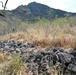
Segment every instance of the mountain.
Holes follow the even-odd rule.
[[[17,20],[17,18],[22,20],[23,21],[34,21],[40,19],[45,18],[50,20],[58,17],[58,18],[61,17],[65,17],[65,15],[68,16],[75,16],[76,14],[76,13],[66,12],[68,11],[63,11],[58,9],[50,8],[49,6],[35,2],[33,2],[29,3],[26,7],[26,5],[22,5],[11,11],[6,11],[6,12],[8,16],[8,18],[12,17],[10,18],[15,17],[16,17]],[[8,15],[8,13],[9,13],[9,14]]]
[[[42,19],[45,20],[46,20],[46,19],[51,21],[55,19],[55,18],[59,18],[67,16],[67,17],[72,16],[76,16],[76,13],[66,12],[68,11],[63,11],[58,9],[50,8],[49,6],[42,4],[34,2],[32,2],[27,5],[23,5],[19,6],[15,9],[10,11],[8,10],[2,11],[4,10],[0,10],[0,12],[2,15],[6,15],[4,16],[6,17],[0,16],[0,34],[3,35],[8,33],[15,32],[21,29],[23,29],[24,25],[24,22],[27,22],[30,23],[28,22],[32,23],[36,22]],[[75,20],[76,22],[76,17],[74,20],[73,17],[70,21],[70,25],[74,24],[75,25],[76,25]]]
[[[24,20],[32,21],[37,19],[40,18],[53,19],[57,17],[64,17],[65,15],[74,16],[76,15],[76,13],[74,13],[63,11],[58,9],[50,8],[49,6],[35,2],[33,2],[29,3],[26,7],[26,5],[22,5],[11,11],[12,13],[21,19]]]

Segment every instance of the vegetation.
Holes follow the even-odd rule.
[[[7,10],[6,16],[5,18],[1,17],[0,20],[0,41],[3,40],[12,39],[21,41],[26,42],[33,42],[36,46],[36,48],[40,48],[55,47],[57,47],[72,48],[76,49],[76,17],[76,13],[70,13],[63,11],[54,9],[49,7],[45,5],[40,4],[35,2],[33,2],[31,3],[26,6],[20,6],[14,10],[10,11]],[[24,68],[23,64],[24,64],[21,57],[19,56],[21,55],[15,54],[17,55],[12,55],[12,60],[9,61],[8,58],[8,54],[6,53],[1,53],[0,51],[0,75],[24,75]]]
[[[5,53],[1,53],[0,51],[0,56],[3,55],[0,59],[0,60],[4,60],[1,64],[0,62],[0,75],[22,75],[23,71],[22,69],[25,67],[23,67],[22,58],[19,58],[21,57],[17,54],[12,54],[10,62],[9,60],[8,60],[9,55],[6,54],[5,56]],[[3,59],[4,57],[7,58],[6,60]],[[7,64],[6,65],[6,63],[7,63]]]
[[[21,22],[21,24],[19,25],[14,25],[12,26],[11,24],[10,28],[9,25],[7,25],[7,27],[8,29],[4,28],[2,24],[2,28],[0,28],[4,30],[1,30],[3,34],[3,32],[7,35],[0,36],[0,40],[5,39],[7,39],[4,37],[8,37],[6,38],[9,39],[21,40],[25,42],[28,41],[34,42],[37,46],[45,47],[50,46],[48,47],[57,46],[62,47],[69,48],[71,47],[76,48],[76,17],[68,17],[63,18],[57,18],[52,21],[47,20],[43,18],[42,21],[40,18],[39,21],[34,23],[26,22]],[[10,30],[11,29],[12,29],[11,32],[10,32],[9,28]],[[8,32],[8,34],[5,33]],[[14,28],[14,31],[13,29]]]

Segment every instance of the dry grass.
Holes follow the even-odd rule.
[[[4,59],[6,60],[1,63],[0,64],[0,75],[25,75],[23,74],[24,72],[24,68],[22,60],[22,58],[21,58],[17,55],[12,55],[12,60],[9,61],[8,59]],[[4,57],[8,57],[9,56],[4,56],[3,57],[4,53],[0,53],[0,55],[2,58],[3,61]]]
[[[30,27],[25,31],[24,32],[22,31],[14,33],[12,33],[2,36],[0,36],[0,40],[8,39],[12,39],[21,41],[26,42],[33,42],[37,45],[35,46],[46,47],[50,47],[55,46],[60,47],[71,48],[69,47],[76,48],[76,27],[64,26],[65,27],[55,26],[57,27],[49,26],[51,27],[47,27],[49,28],[47,29],[43,27],[40,28],[39,26],[39,28],[35,27]]]
[[[7,60],[7,56],[6,53],[1,53],[0,51],[0,63],[5,62]]]
[[[22,31],[14,33],[7,34],[3,36],[0,36],[0,40],[4,40],[11,39],[17,40],[25,42],[31,42],[35,43],[37,48],[51,47],[55,46],[56,47],[73,48],[75,48],[76,50],[76,27],[72,27],[68,26],[62,27],[59,26],[55,27],[49,26],[51,27],[47,27],[49,28],[47,29],[43,27],[39,28],[41,27],[38,28],[34,27],[30,27],[25,31],[24,32]],[[18,75],[25,75],[25,66],[24,68],[22,61],[21,63],[21,58],[17,57],[19,56],[14,56],[11,62],[9,63],[9,61],[7,61],[7,57],[6,54],[0,53],[0,60],[2,63],[1,65],[0,63],[0,68],[2,64],[3,65],[2,68],[3,71],[5,71],[1,73],[4,75],[15,75],[13,74]],[[56,74],[53,75],[57,75],[56,72],[57,74],[57,70],[55,69],[50,70]],[[10,74],[5,74],[8,73]],[[6,64],[7,62],[8,64]]]

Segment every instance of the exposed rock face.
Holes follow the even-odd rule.
[[[28,75],[30,73],[33,73],[30,75],[76,75],[76,51],[74,49],[68,48],[70,49],[58,48],[46,48],[39,50],[35,49],[35,44],[33,43],[24,43],[19,41],[9,40],[4,40],[6,41],[1,41],[0,44],[0,51],[5,52],[5,51],[9,53],[19,53],[22,57],[23,55],[23,60],[26,65],[27,63],[27,71]]]

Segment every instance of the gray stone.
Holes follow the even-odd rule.
[[[76,72],[76,64],[69,64],[68,68],[71,72],[72,71]]]
[[[72,70],[75,72],[76,72],[76,66],[75,64]]]
[[[74,59],[74,56],[70,54],[66,53],[58,53],[60,60],[64,63],[70,63],[72,59],[73,57]]]

